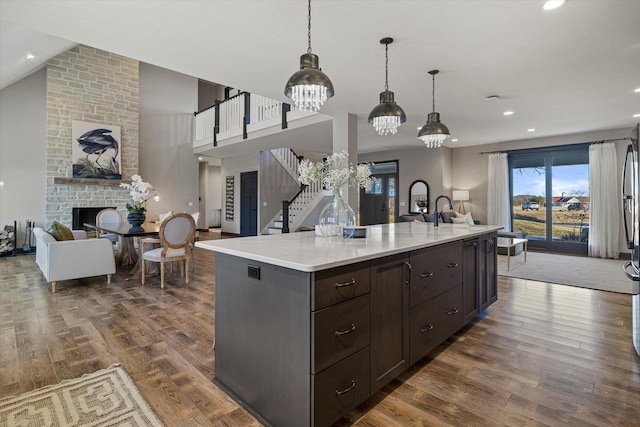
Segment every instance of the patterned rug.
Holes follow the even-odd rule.
[[[56,385],[52,385],[17,396],[0,400],[0,426],[148,426],[159,426],[163,425],[143,398],[126,372],[118,363],[107,368],[75,379],[64,381]]]

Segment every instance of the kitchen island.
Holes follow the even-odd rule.
[[[216,343],[215,382],[263,423],[280,426],[328,426],[366,399],[461,328],[497,299],[496,232],[502,227],[445,224],[435,227],[430,223],[408,222],[367,227],[367,238],[343,239],[339,237],[318,237],[309,232],[197,242],[197,247],[215,251],[215,337]]]

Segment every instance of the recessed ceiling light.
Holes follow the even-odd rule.
[[[204,160],[203,159],[203,157],[199,156],[198,159],[200,161]]]
[[[30,60],[35,58],[33,54],[29,53],[28,53],[25,58],[26,60]]]
[[[543,8],[545,10],[552,10],[560,7],[566,3],[566,0],[548,0],[544,3]]]
[[[640,93],[640,88],[637,88],[635,89],[634,90],[635,93]]]
[[[633,117],[636,118],[640,117],[640,114],[634,114]]]
[[[529,128],[528,130],[527,128],[527,132],[533,132],[537,129],[533,128]]]
[[[457,142],[458,140],[459,139],[455,138],[450,141],[454,142]]]
[[[502,114],[506,116],[512,115],[515,113],[512,111],[506,111]]]

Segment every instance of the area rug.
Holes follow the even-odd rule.
[[[623,271],[624,260],[603,259],[597,258],[546,253],[528,251],[526,263],[523,253],[511,257],[511,269],[507,272],[507,256],[498,255],[498,274],[500,275],[551,283],[629,294],[638,292],[638,282],[633,282],[626,277]]]
[[[124,369],[117,363],[108,368],[74,379],[64,381],[56,385],[52,385],[14,397],[0,399],[0,426],[163,426],[142,396]]]

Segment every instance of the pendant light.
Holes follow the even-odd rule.
[[[444,140],[450,136],[449,128],[440,122],[439,113],[435,112],[435,75],[439,73],[439,70],[432,70],[428,72],[432,77],[432,90],[433,112],[428,114],[427,122],[420,130],[417,137],[424,142],[427,148],[437,148],[441,147]]]
[[[393,38],[388,37],[380,40],[380,43],[385,45],[385,90],[380,93],[380,102],[370,113],[368,120],[380,135],[396,134],[399,126],[406,121],[406,115],[402,108],[395,103],[394,98],[394,92],[388,90],[388,45],[393,42]]]
[[[312,53],[311,42],[311,0],[308,0],[308,48],[306,54],[301,55],[300,60],[300,70],[294,73],[287,82],[284,91],[285,95],[293,101],[296,108],[302,111],[306,111],[317,112],[327,99],[334,95],[334,91],[332,83],[328,77],[323,73],[319,67],[319,60],[318,56]]]

